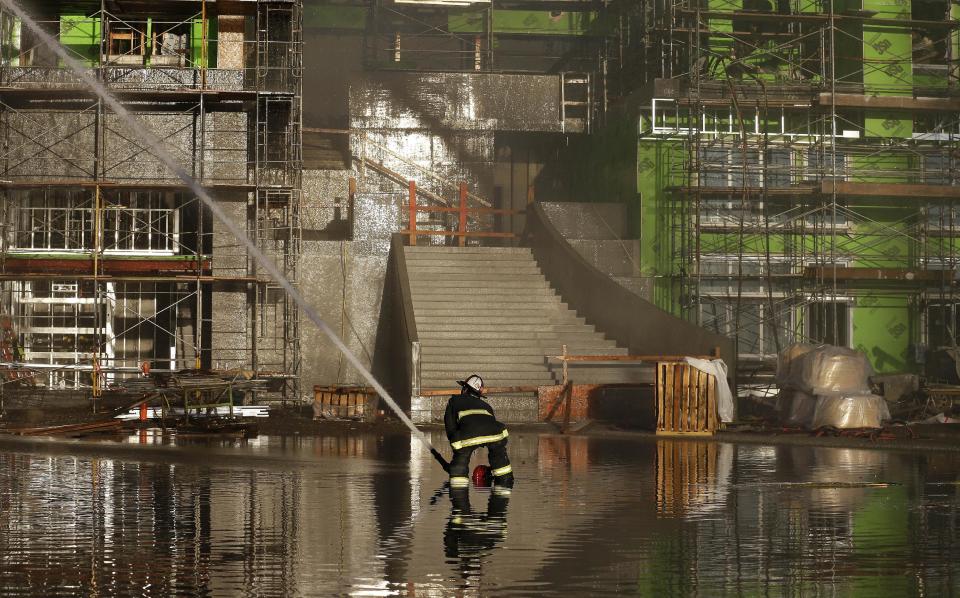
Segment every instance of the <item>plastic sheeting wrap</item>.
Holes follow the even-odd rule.
[[[778,410],[781,420],[788,425],[799,427],[809,427],[812,423],[817,405],[817,397],[802,391],[786,389],[782,391],[778,398]]]
[[[800,361],[803,356],[815,348],[815,345],[800,343],[795,343],[782,351],[778,356],[776,379],[778,383],[781,387],[791,387],[794,380],[799,380],[801,376],[800,367]]]
[[[845,393],[870,393],[868,378],[874,372],[865,355],[855,350],[832,346],[822,346],[808,352],[800,360],[802,383],[801,388],[818,395]]]
[[[874,372],[865,355],[852,349],[828,345],[815,345],[795,344],[784,350],[778,358],[777,380],[782,388],[801,390],[810,394],[869,394],[870,390],[868,379]]]
[[[828,426],[838,428],[876,428],[881,427],[882,421],[891,418],[885,399],[881,396],[870,394],[852,394],[850,395],[838,395],[818,397],[812,424],[813,429]]]
[[[685,357],[684,361],[696,369],[714,376],[716,381],[717,395],[717,412],[721,422],[731,422],[734,420],[735,410],[733,395],[728,383],[727,372],[727,367],[723,359],[704,360],[691,357]]]

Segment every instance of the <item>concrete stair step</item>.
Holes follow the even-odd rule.
[[[581,324],[512,324],[508,326],[498,326],[494,324],[482,325],[484,324],[456,323],[447,324],[441,323],[430,323],[422,324],[418,321],[417,326],[418,335],[422,337],[428,336],[434,332],[460,332],[465,335],[490,333],[507,335],[512,334],[518,336],[526,333],[537,334],[576,334],[591,335],[597,333],[593,327]]]
[[[526,275],[542,275],[542,272],[533,260],[510,262],[484,261],[440,265],[433,262],[407,262],[407,268],[408,274],[418,273],[431,274],[436,276],[471,275],[489,275],[512,274],[516,273]]]
[[[476,364],[472,367],[478,372],[488,370],[491,374],[495,373],[501,377],[523,377],[530,373],[536,376],[547,376],[551,374],[545,365],[535,364],[500,364]],[[456,377],[464,375],[464,367],[459,364],[451,364],[431,362],[421,362],[421,376],[428,378],[440,378],[450,376]]]
[[[512,339],[485,340],[481,342],[470,338],[421,339],[421,353],[433,351],[455,352],[462,355],[487,354],[494,352],[505,352],[513,350],[520,350],[553,355],[562,353],[562,345],[567,344],[568,354],[601,355],[627,355],[627,348],[617,347],[613,341],[603,338],[599,334],[587,339],[573,339],[568,336],[563,340],[540,340],[527,337]]]
[[[538,266],[531,256],[486,256],[480,255],[468,258],[431,256],[427,257],[412,256],[406,255],[405,260],[408,269],[421,268],[467,269],[471,268],[498,265],[514,267]]]
[[[491,288],[511,288],[552,289],[545,279],[539,276],[518,275],[514,276],[487,276],[452,278],[446,278],[442,276],[421,276],[411,273],[408,278],[412,289],[427,289],[435,291],[449,289],[473,289],[482,287]]]
[[[416,320],[419,331],[421,325],[428,326],[438,324],[459,327],[465,324],[475,324],[482,327],[500,326],[507,328],[515,324],[568,325],[587,326],[585,318],[570,316],[565,317],[557,316],[551,317],[538,313],[517,315],[509,312],[497,314],[478,314],[472,310],[461,316],[451,315],[416,315]]]
[[[414,305],[414,313],[416,318],[427,317],[459,317],[465,315],[476,317],[498,316],[505,314],[520,316],[540,315],[551,318],[562,317],[578,318],[576,311],[553,305],[530,305],[522,303],[514,305],[505,305],[501,303],[478,306],[474,305],[466,306],[460,304],[441,307]]]
[[[448,310],[439,313],[429,310],[415,311],[415,318],[417,322],[440,322],[453,323],[466,320],[478,322],[495,322],[506,323],[511,321],[530,323],[580,324],[587,325],[585,318],[577,316],[575,312],[558,310],[554,311],[538,310],[513,310],[505,309],[500,311],[486,310],[470,310],[459,313],[452,313]]]
[[[421,368],[427,367],[449,369],[468,369],[472,367],[482,369],[517,366],[528,367],[535,367],[546,371],[549,363],[545,354],[533,355],[505,355],[501,354],[489,355],[465,355],[454,359],[439,353],[421,355]]]
[[[490,293],[477,294],[469,298],[469,303],[464,303],[464,293],[458,293],[448,297],[435,293],[425,293],[421,292],[413,296],[414,309],[422,308],[448,308],[457,307],[462,310],[467,305],[480,308],[501,307],[507,309],[527,308],[532,309],[561,308],[567,309],[569,306],[561,300],[555,293],[530,295],[497,295]]]
[[[462,349],[452,350],[448,347],[435,347],[421,350],[421,360],[441,360],[451,363],[498,363],[505,362],[528,363],[554,363],[546,359],[549,357],[558,355],[563,351],[558,347],[510,347],[482,348],[472,352]],[[584,354],[593,355],[626,355],[625,349],[617,347],[599,348],[575,347],[571,350],[568,346],[568,353],[580,355]]]
[[[457,281],[461,280],[474,281],[488,280],[492,281],[514,279],[546,280],[540,271],[529,268],[489,268],[474,270],[468,268],[453,267],[446,269],[425,269],[408,267],[408,278],[413,279],[431,281]]]
[[[408,265],[427,265],[442,266],[451,264],[477,266],[487,264],[509,264],[514,265],[537,264],[531,252],[503,253],[452,253],[448,251],[440,252],[430,252],[410,253],[409,251],[404,254],[405,260]]]
[[[533,256],[529,247],[481,247],[469,246],[465,247],[417,245],[417,246],[404,246],[405,254],[415,254],[419,256],[428,255],[446,254],[459,256],[480,254],[491,255],[501,255],[508,254]]]
[[[531,345],[537,344],[537,340],[551,342],[552,345],[560,343],[570,345],[574,345],[580,342],[595,343],[604,340],[601,334],[590,332],[582,333],[546,331],[542,332],[519,332],[515,331],[505,332],[501,331],[493,332],[480,331],[476,332],[467,330],[461,331],[417,331],[421,341],[442,340],[440,339],[485,341],[494,344],[504,341],[525,341]]]
[[[462,307],[467,305],[488,306],[492,305],[516,307],[525,305],[532,306],[559,306],[564,305],[560,299],[552,290],[544,289],[538,289],[520,293],[513,289],[504,289],[480,287],[475,289],[459,288],[411,289],[411,298],[415,308],[420,305],[425,306],[437,306],[437,304],[458,305]]]
[[[411,292],[414,303],[420,300],[460,300],[464,297],[483,296],[500,296],[506,299],[520,300],[528,296],[532,298],[554,297],[558,301],[560,300],[553,289],[545,285],[533,287],[520,285],[508,286],[504,285],[458,286],[450,286],[442,283],[432,284],[425,284],[421,282],[411,281]],[[517,293],[523,291],[522,295]]]
[[[460,289],[472,290],[477,288],[500,289],[526,289],[547,291],[552,289],[545,280],[532,277],[509,277],[468,279],[468,278],[447,280],[442,278],[419,277],[411,275],[409,280],[412,292],[420,290],[450,292]]]
[[[528,386],[535,386],[554,385],[558,383],[554,378],[548,377],[526,378],[528,377],[516,378],[484,377],[484,383],[489,387]],[[421,389],[454,389],[458,387],[456,381],[462,373],[452,378],[421,378]]]

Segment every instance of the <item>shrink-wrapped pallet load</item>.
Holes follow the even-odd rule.
[[[826,426],[843,429],[854,428],[879,428],[884,420],[890,419],[890,415],[886,401],[883,397],[871,394],[851,394],[849,395],[826,395],[818,397],[811,427],[815,429]]]
[[[863,353],[847,348],[825,345],[809,351],[800,358],[801,380],[801,389],[816,395],[839,394],[870,394],[870,388],[868,378],[874,371]]]
[[[799,390],[787,389],[783,389],[780,393],[778,401],[778,409],[781,421],[785,424],[794,427],[809,427],[812,423],[818,399],[814,396]]]
[[[778,385],[782,388],[801,388],[802,374],[801,361],[804,355],[815,349],[816,345],[800,343],[795,343],[784,349],[778,356],[778,360],[776,378]]]
[[[838,428],[879,427],[884,419],[889,419],[889,412],[884,398],[871,394],[869,378],[873,373],[872,367],[864,354],[848,348],[824,345],[794,344],[784,350],[778,357],[777,381],[781,388],[779,404],[780,419],[788,425],[815,428],[830,426]]]

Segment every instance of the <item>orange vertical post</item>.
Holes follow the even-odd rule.
[[[467,186],[466,182],[461,182],[459,189],[459,225],[458,230],[460,234],[458,238],[458,245],[461,247],[465,247],[467,227]]]
[[[409,182],[409,226],[410,236],[409,243],[411,246],[415,246],[417,241],[416,236],[416,223],[417,219],[416,198],[416,185],[415,181],[411,180]]]
[[[142,422],[147,421],[148,417],[147,418],[148,412],[148,408],[146,403],[141,403],[139,410],[139,420]]]

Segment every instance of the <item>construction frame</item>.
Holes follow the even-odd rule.
[[[12,15],[0,11],[0,134],[4,140],[0,158],[0,221],[3,225],[0,265],[3,364],[7,381],[100,394],[146,373],[192,370],[233,370],[272,381],[257,399],[300,399],[299,321],[297,311],[277,284],[260,271],[239,243],[130,130]],[[168,149],[295,284],[300,247],[302,123],[302,3],[298,0],[186,0],[158,7],[149,2],[47,2],[34,10],[37,20],[158,136],[169,141]]]
[[[879,372],[903,372],[921,369],[928,349],[956,345],[957,323],[956,275],[958,260],[957,164],[960,135],[957,60],[960,56],[959,9],[949,2],[845,2],[833,0],[672,0],[620,7],[629,26],[620,30],[639,51],[625,70],[637,76],[649,101],[639,121],[637,166],[646,267],[660,276],[654,299],[660,305],[714,331],[737,339],[742,384],[769,380],[779,351],[791,342],[804,341],[854,346],[868,354]]]

